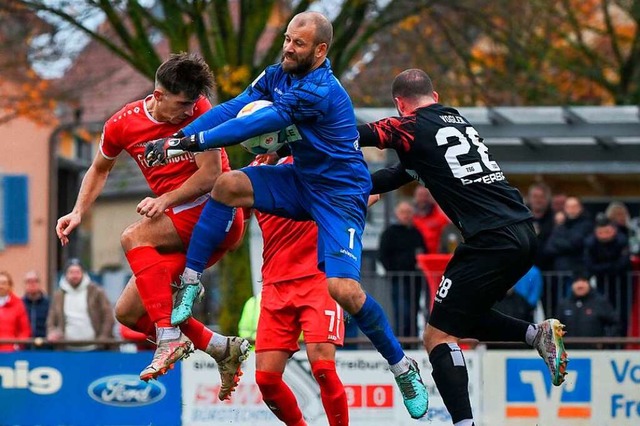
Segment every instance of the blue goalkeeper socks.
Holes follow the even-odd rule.
[[[367,294],[365,302],[359,312],[352,316],[356,322],[361,331],[367,336],[374,346],[390,365],[398,363],[404,357],[404,353],[398,341],[394,335],[382,308],[374,298]]]
[[[225,205],[210,198],[202,212],[198,221],[193,230],[187,253],[187,260],[186,267],[200,273],[206,268],[208,262],[215,250],[219,247],[226,237],[230,229],[234,219],[236,209]]]

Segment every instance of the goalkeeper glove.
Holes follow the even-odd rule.
[[[199,151],[199,144],[197,140],[197,135],[192,135],[188,137],[175,137],[181,133],[179,133],[171,137],[159,139],[148,142],[145,147],[145,158],[149,166],[153,166],[166,164],[168,159],[178,156],[190,151]]]

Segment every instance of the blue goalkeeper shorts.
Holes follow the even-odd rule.
[[[241,169],[251,180],[254,194],[254,208],[263,212],[297,220],[314,220],[318,227],[318,267],[330,278],[349,278],[359,281],[362,249],[362,236],[365,224],[368,194],[341,194],[337,191],[333,192],[315,190],[300,180],[291,163],[274,166],[252,166]]]

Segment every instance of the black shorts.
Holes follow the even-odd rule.
[[[458,246],[445,270],[434,299],[433,309],[429,320],[429,324],[446,333],[461,338],[469,336],[479,317],[488,311],[498,300],[502,299],[508,290],[531,268],[537,247],[536,235],[531,221],[527,220],[496,229],[480,232]]]

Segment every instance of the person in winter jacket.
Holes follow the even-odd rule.
[[[37,337],[46,338],[46,321],[49,309],[50,303],[49,299],[43,290],[40,278],[36,271],[30,271],[25,274],[24,280],[25,286],[25,293],[22,299],[28,315],[31,326],[31,333],[32,337]]]
[[[544,252],[544,256],[551,260],[550,268],[555,274],[543,289],[542,300],[550,301],[550,312],[556,311],[558,301],[569,294],[572,281],[572,271],[583,268],[584,244],[585,238],[593,232],[593,221],[589,214],[585,212],[581,201],[576,197],[568,197],[563,211],[555,213],[555,226],[544,247],[538,248]]]
[[[552,270],[570,272],[583,267],[584,239],[593,232],[593,220],[584,209],[580,200],[576,197],[569,197],[565,203],[565,208],[563,213],[557,214],[556,225],[553,230],[543,249],[546,255],[552,259]]]
[[[626,333],[631,295],[631,283],[630,278],[631,260],[627,236],[603,213],[597,216],[594,230],[585,240],[584,263],[590,275],[595,277],[598,291],[605,296],[620,315],[620,324],[622,332]]]
[[[13,291],[13,281],[11,275],[5,271],[0,271],[0,339],[25,339],[31,337],[31,329],[25,308],[21,300]],[[23,348],[15,344],[7,343],[5,344],[0,344],[0,352],[9,352]]]
[[[427,252],[427,248],[420,232],[414,225],[414,209],[412,205],[404,200],[396,204],[395,213],[397,222],[391,225],[384,230],[380,237],[378,255],[381,262],[390,278],[392,302],[394,307],[394,318],[396,334],[403,337],[418,337],[418,323],[419,303],[422,289],[426,287],[423,274],[419,272],[416,259],[416,255]]]
[[[551,206],[551,200],[552,196],[550,187],[542,182],[535,182],[528,189],[526,202],[533,215],[533,223],[538,239],[538,247],[543,248],[552,233],[554,226],[554,213]],[[535,266],[546,272],[551,269],[552,260],[545,255],[543,250],[539,250],[534,262]]]
[[[571,332],[571,337],[591,337],[614,336],[618,335],[618,319],[617,314],[606,298],[592,289],[587,273],[579,272],[574,275],[571,295],[565,299],[561,300],[558,306],[556,316]],[[594,348],[589,344],[572,344],[571,348]]]
[[[47,337],[49,341],[68,340],[79,340],[83,341],[109,339],[113,338],[114,314],[110,303],[104,291],[97,285],[93,283],[78,259],[72,259],[67,263],[64,273],[59,282],[59,287],[53,295],[47,322]],[[69,350],[82,351],[96,350],[99,346],[93,345],[70,345],[65,349]]]

